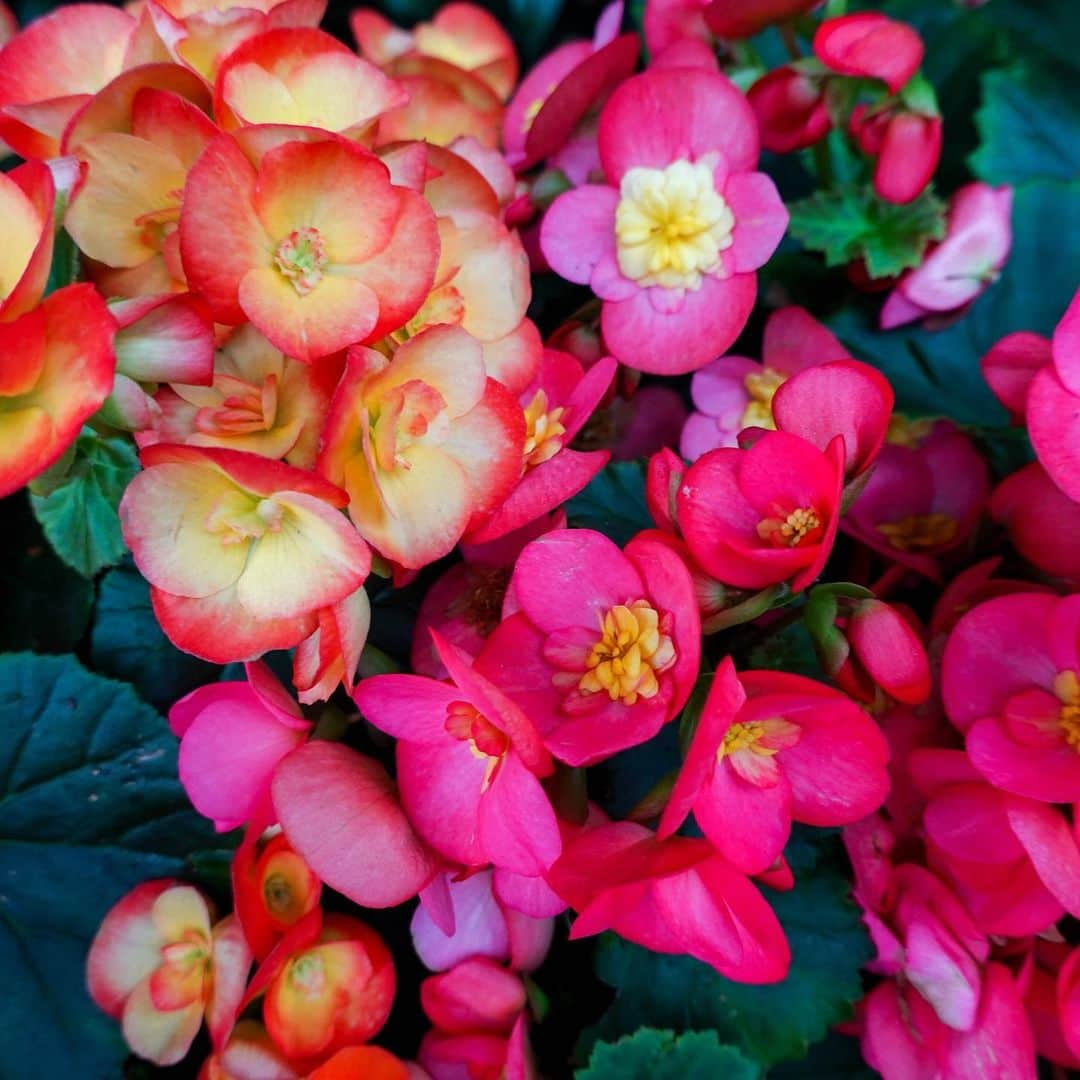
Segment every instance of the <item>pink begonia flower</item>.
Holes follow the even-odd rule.
[[[967,752],[975,769],[994,786],[1015,794],[1048,802],[1074,802],[1080,792],[1080,594],[1062,598],[1040,593],[1025,593],[995,598],[974,608],[957,623],[949,638],[942,661],[942,695],[949,718],[966,736]]]
[[[984,183],[972,183],[958,190],[950,201],[947,233],[943,241],[932,249],[919,266],[902,277],[883,306],[880,319],[882,329],[890,329],[927,316],[955,311],[966,307],[996,280],[1009,255],[1012,242],[1011,225],[1012,187],[994,188]]]
[[[438,870],[438,862],[416,834],[399,801],[396,786],[381,764],[340,744],[316,739],[295,750],[278,764],[272,783],[273,808],[291,846],[326,884],[362,906],[374,908],[393,907],[412,898],[429,883]]]
[[[772,402],[772,410],[776,429],[800,436],[824,452],[837,434],[843,438],[845,450],[845,472],[848,480],[858,476],[870,467],[880,450],[888,431],[895,396],[890,383],[877,369],[855,360],[837,360],[812,367],[797,373],[777,389]]]
[[[993,492],[989,506],[991,517],[1006,528],[1011,543],[1021,556],[1039,570],[1053,577],[1080,582],[1080,545],[1076,542],[1080,533],[1080,504],[1067,497],[1054,483],[1041,465],[1034,461],[1004,479]]]
[[[982,374],[996,396],[1009,411],[1014,423],[1024,424],[1028,392],[1035,375],[1044,367],[1052,362],[1052,349],[1050,340],[1040,335],[1028,332],[1018,332],[1008,335],[995,344],[981,360]]]
[[[728,347],[744,327],[756,297],[756,270],[770,258],[786,228],[788,215],[770,178],[756,171],[758,144],[756,121],[743,95],[723,75],[701,69],[653,69],[623,82],[601,112],[598,139],[606,184],[586,185],[558,196],[544,219],[540,242],[549,264],[565,279],[590,286],[603,302],[601,320],[605,341],[616,359],[642,371],[675,374],[698,369]]]
[[[771,24],[789,21],[819,5],[822,0],[712,0],[705,13],[706,22],[714,34],[725,39],[742,39],[754,36]]]
[[[528,713],[552,755],[571,765],[589,765],[653,737],[687,700],[697,674],[700,655],[700,623],[689,572],[676,555],[657,541],[637,537],[622,551],[607,537],[590,530],[572,529],[550,533],[526,546],[517,561],[507,597],[506,618],[487,641],[476,667]]]
[[[922,62],[924,47],[918,33],[909,25],[878,13],[865,12],[824,20],[816,30],[813,45],[815,55],[831,71],[857,78],[875,78],[884,82],[892,94],[896,94],[913,76]]]
[[[926,701],[931,692],[931,676],[929,660],[919,633],[898,609],[877,599],[866,599],[855,603],[853,609],[844,621],[844,634],[851,651],[840,669],[831,673],[842,688],[853,696],[874,703],[873,690],[878,687],[896,701],[912,705],[919,705]],[[868,688],[872,691],[868,699],[862,692]]]
[[[1004,578],[994,576],[1003,559],[999,556],[980,561],[960,572],[946,585],[934,607],[929,626],[930,637],[936,647],[939,641],[943,649],[945,639],[962,616],[978,604],[995,597],[1021,592],[1055,592],[1050,586],[1017,579]]]
[[[1033,379],[1027,396],[1026,415],[1030,438],[1038,459],[1057,486],[1071,499],[1080,502],[1080,290],[1078,290],[1064,316],[1055,329],[1052,340],[1052,364],[1045,366]]]
[[[1011,1080],[1036,1080],[1035,1049],[1019,991],[1009,969],[995,962],[985,967],[977,1015],[971,1030],[957,1031],[944,1024],[914,986],[888,981],[880,983],[866,999],[863,1011],[862,1051],[867,1062],[881,1073],[884,1080],[911,1080],[932,1076],[947,1080],[968,1080],[980,1076],[1007,1077]]]
[[[421,1042],[417,1060],[431,1080],[468,1080],[473,1077],[499,1077],[508,1080],[535,1080],[539,1077],[528,1040],[528,1018],[524,1010],[518,1017],[509,1036],[484,1032],[474,1032],[458,1035],[445,1034],[435,1029],[428,1032]]]
[[[686,471],[676,493],[677,521],[694,557],[704,570],[725,584],[753,590],[788,581],[795,592],[805,589],[820,573],[832,549],[840,517],[844,467],[843,437],[835,436],[824,454],[804,438],[775,430],[762,435],[748,450],[723,448],[706,453]]]
[[[989,495],[989,470],[970,438],[947,420],[936,421],[925,436],[898,445],[890,440],[882,448],[865,486],[840,524],[840,529],[892,561],[937,581],[941,579],[938,558],[966,543],[982,515]]]
[[[1080,850],[1061,811],[1044,803],[1003,792],[984,782],[961,751],[933,749],[913,750],[909,762],[913,780],[930,797],[922,819],[930,862],[951,883],[981,927],[990,934],[1020,936],[1046,931],[1068,910],[1080,910]]]
[[[814,365],[852,357],[834,335],[801,307],[789,306],[773,312],[767,320],[764,331],[761,363],[739,356],[721,357],[695,373],[691,382],[691,394],[696,411],[688,418],[680,440],[680,453],[691,462],[710,449],[738,446],[738,433],[747,427],[776,428],[772,411],[773,398],[778,388],[794,374]]]
[[[878,727],[862,709],[840,692],[808,678],[780,672],[752,671],[738,674],[729,656],[718,668],[685,761],[661,819],[657,835],[661,840],[675,834],[690,812],[718,852],[739,869],[751,875],[766,870],[780,857],[794,820],[820,826],[836,826],[854,822],[879,808],[888,790],[888,746]]]
[[[1071,1070],[1080,1070],[1080,1014],[1077,1010],[1080,1000],[1073,1004],[1073,1016],[1069,1015],[1067,1000],[1073,988],[1069,985],[1080,970],[1080,963],[1072,958],[1080,954],[1080,950],[1065,943],[1036,939],[1019,975],[1019,981],[1024,990],[1024,1002],[1038,1055]]]
[[[874,159],[873,187],[878,196],[887,202],[902,205],[917,199],[930,181],[939,162],[943,138],[943,127],[940,115],[907,110],[901,103],[884,111],[870,111],[868,104],[859,104],[853,109],[849,122],[850,135],[865,154]]]
[[[689,40],[698,41],[711,48],[714,43],[713,35],[705,22],[705,12],[713,0],[648,0],[644,8],[643,24],[646,46],[651,57],[660,54],[670,47]]]
[[[636,389],[630,398],[619,395],[615,397],[602,416],[598,430],[603,432],[603,422],[609,422],[614,432],[602,445],[610,445],[613,461],[625,461],[649,457],[665,447],[676,445],[689,415],[681,394],[673,386],[649,385]]]
[[[515,909],[504,902],[495,887],[495,877],[508,872],[486,869],[462,878],[448,871],[438,874],[420,893],[421,902],[414,914],[410,926],[414,948],[424,965],[434,971],[444,971],[472,957],[484,957],[506,963],[515,971],[532,971],[542,963],[550,947],[554,926],[553,918],[534,918]]]
[[[255,819],[262,821],[273,820],[270,805],[270,786],[274,771],[281,759],[308,739],[312,725],[262,661],[245,664],[247,682],[223,682],[200,687],[179,700],[169,711],[169,724],[180,740],[178,772],[188,797],[199,812],[213,820],[218,831],[228,831]]]
[[[187,1053],[205,1018],[215,1049],[221,1049],[233,1028],[253,958],[238,921],[231,915],[213,925],[213,912],[202,892],[177,880],[159,879],[139,885],[109,909],[91,945],[87,959],[87,988],[94,1002],[110,1016],[122,1022],[125,1041],[136,1054],[162,1066],[178,1063]]]
[[[790,64],[769,71],[755,82],[746,94],[758,120],[763,148],[776,153],[786,153],[812,146],[825,137],[832,127],[825,92],[825,79],[812,77]]]
[[[631,822],[618,822],[585,830],[569,846],[547,876],[552,886],[579,913],[570,932],[571,941],[609,930],[654,952],[689,955],[714,967],[721,974],[738,982],[767,983],[785,978],[790,962],[790,951],[782,929],[774,913],[752,882],[703,840],[675,837],[659,841],[649,829]]]
[[[561,45],[546,55],[525,75],[508,104],[503,120],[503,149],[509,164],[522,173],[545,159],[557,166],[561,151],[583,137],[586,118],[600,108],[615,87],[632,75],[637,63],[640,46],[635,33],[619,34],[623,4],[617,2],[608,5],[598,19],[593,41],[574,40]],[[574,184],[585,182],[585,176],[570,176]],[[595,132],[590,141],[595,145]]]
[[[476,957],[462,962],[447,972],[426,978],[420,985],[421,1006],[434,1026],[444,1033],[455,1034],[482,1031],[509,1033],[528,1002],[521,977],[485,957]]]
[[[410,664],[413,673],[443,680],[448,674],[434,645],[430,632],[433,627],[446,640],[474,656],[480,652],[486,639],[500,622],[506,592],[517,556],[526,544],[551,530],[566,528],[566,513],[560,509],[489,543],[460,545],[463,562],[453,566],[433,582],[422,600],[413,629]]]
[[[545,348],[537,375],[519,396],[526,420],[526,437],[523,454],[523,475],[495,510],[464,536],[466,544],[486,543],[525,527],[538,518],[554,510],[584,488],[607,463],[610,455],[604,451],[583,452],[569,447],[608,390],[616,371],[616,362],[610,356],[600,359],[586,371],[575,357],[565,352]]]
[[[448,859],[466,866],[495,865],[531,876],[542,875],[558,855],[562,845],[555,814],[539,780],[553,772],[552,760],[530,718],[501,690],[470,665],[470,657],[432,632],[435,646],[454,683],[448,684],[415,675],[379,675],[361,681],[353,696],[363,715],[375,726],[398,739],[396,759],[403,804],[417,830],[433,848]]]

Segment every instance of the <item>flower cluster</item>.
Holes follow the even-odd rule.
[[[1070,1069],[1080,1058],[1080,831],[1080,293],[1049,340],[1018,327],[983,358],[984,379],[1029,437],[1036,459],[1003,477],[975,432],[945,417],[897,412],[902,386],[780,288],[757,283],[794,221],[761,155],[812,150],[820,187],[830,187],[829,145],[841,145],[877,212],[924,200],[939,216],[901,268],[879,275],[864,251],[841,259],[855,288],[891,291],[871,319],[886,332],[918,321],[928,334],[963,316],[1007,265],[1013,190],[975,181],[937,205],[928,189],[942,147],[942,123],[915,29],[877,11],[818,18],[808,0],[648,0],[640,40],[617,2],[602,13],[591,39],[563,42],[520,77],[514,42],[485,9],[455,1],[408,30],[363,7],[350,13],[355,50],[319,28],[323,0],[220,4],[151,0],[123,9],[92,3],[63,7],[20,30],[0,22],[0,139],[25,161],[0,177],[0,495],[63,478],[84,438],[128,438],[140,460],[116,514],[160,628],[176,648],[229,670],[171,704],[180,781],[197,813],[237,840],[230,867],[232,914],[216,917],[223,889],[160,878],[134,888],[109,911],[88,953],[88,992],[139,1056],[168,1067],[202,1046],[207,1080],[540,1076],[534,1036],[550,1005],[534,980],[553,947],[608,932],[652,952],[694,959],[730,981],[764,986],[787,978],[793,947],[773,901],[804,882],[788,841],[842,827],[863,919],[876,950],[850,1031],[885,1078],[1033,1075],[1037,1054]],[[403,1057],[369,1044],[400,1008],[390,910],[406,905],[427,1032]],[[666,769],[630,808],[601,797],[613,758],[679,742]],[[613,459],[640,459],[641,505],[583,514],[579,499]],[[742,41],[779,23],[791,62],[747,77]],[[530,306],[534,273],[577,286],[572,305]],[[1018,576],[1001,578],[986,546],[1008,540]],[[64,257],[79,264],[69,284],[48,284]],[[796,631],[808,645],[797,665],[781,647]]]

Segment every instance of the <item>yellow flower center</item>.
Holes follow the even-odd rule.
[[[890,418],[887,429],[886,440],[889,444],[906,447],[914,449],[919,447],[924,439],[930,434],[934,423],[933,419],[923,418],[912,419],[894,412]]]
[[[287,977],[291,988],[308,997],[319,997],[325,990],[327,979],[325,960],[319,951],[313,950],[302,954],[291,961]]]
[[[1062,703],[1059,716],[1059,721],[1067,744],[1080,754],[1080,679],[1075,671],[1067,670],[1058,674],[1054,681],[1054,692]]]
[[[745,750],[758,755],[773,756],[777,754],[779,749],[762,745],[761,740],[766,733],[766,726],[760,722],[736,722],[731,725],[725,734],[723,742],[717,753],[718,759]]]
[[[567,432],[561,421],[566,408],[558,407],[549,411],[546,393],[542,390],[538,390],[524,412],[527,428],[524,449],[524,462],[526,468],[534,467],[550,459],[561,449],[563,444],[562,437]]]
[[[277,246],[274,256],[275,264],[283,276],[290,281],[296,292],[301,296],[306,296],[319,284],[329,260],[323,239],[318,229],[310,226],[291,231]]]
[[[205,527],[208,532],[218,535],[222,544],[231,545],[259,539],[267,533],[281,531],[284,510],[273,498],[259,498],[238,490],[232,489],[227,491],[217,500],[205,521]]]
[[[633,706],[639,698],[651,698],[659,692],[657,674],[665,671],[674,664],[676,657],[674,645],[668,633],[669,619],[663,618],[646,600],[638,600],[629,604],[612,607],[601,619],[600,638],[591,648],[586,663],[586,669],[577,686],[584,693],[606,692],[612,700]]]
[[[899,551],[929,550],[946,544],[955,537],[958,526],[956,519],[944,513],[934,513],[922,515],[909,515],[896,521],[878,524],[877,529],[888,541],[891,546]]]
[[[720,253],[732,245],[735,220],[727,203],[716,190],[712,170],[705,162],[693,164],[683,158],[662,169],[634,166],[623,176],[615,219],[617,259],[622,274],[644,286],[698,290],[704,275],[721,271]]]
[[[745,376],[744,383],[750,398],[742,418],[742,427],[757,427],[769,430],[776,430],[772,412],[772,401],[776,392],[788,377],[785,373],[766,366],[759,372],[752,372]]]
[[[797,547],[805,541],[811,543],[816,542],[820,537],[823,527],[821,519],[813,507],[800,507],[791,511],[783,518],[777,516],[764,519],[758,523],[757,530],[759,537],[775,547]]]

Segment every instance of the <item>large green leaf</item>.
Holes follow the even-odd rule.
[[[588,1066],[575,1072],[576,1080],[693,1080],[697,1078],[722,1078],[726,1080],[755,1080],[762,1075],[759,1066],[748,1060],[734,1047],[721,1044],[714,1032],[692,1032],[677,1036],[671,1031],[644,1028],[613,1043],[599,1043],[594,1048]]]
[[[947,415],[961,423],[987,427],[1003,427],[1008,417],[983,380],[978,362],[991,346],[1007,334],[1021,329],[1049,335],[1064,312],[1080,280],[1080,247],[1070,239],[1080,234],[1080,179],[1068,183],[1048,180],[1026,183],[1016,188],[1013,210],[1013,248],[1001,276],[963,317],[945,329],[929,331],[916,324],[886,332],[877,330],[876,319],[880,301],[860,309],[848,308],[829,322],[831,327],[856,357],[875,364],[887,375],[897,394],[897,408],[912,414]]]
[[[792,951],[792,967],[783,983],[752,987],[722,978],[713,968],[688,957],[661,955],[606,934],[597,949],[596,966],[599,977],[617,990],[616,999],[599,1023],[585,1033],[585,1045],[632,1032],[644,1024],[677,1030],[714,1030],[721,1041],[737,1045],[744,1054],[765,1066],[805,1056],[810,1046],[823,1038],[833,1025],[847,1018],[862,992],[859,969],[871,956],[870,944],[849,894],[848,870],[838,848],[839,838],[822,830],[798,830],[789,846],[788,856],[797,881],[794,890],[782,893],[764,890],[785,929]]]
[[[115,1024],[98,1012],[84,991],[85,950],[102,917],[113,903],[141,880],[182,873],[187,853],[214,846],[211,829],[190,808],[176,776],[175,742],[162,719],[127,686],[86,672],[73,657],[48,657],[24,653],[0,655],[0,921],[0,962],[10,991],[0,998],[0,1028],[5,1038],[5,1060],[43,1077],[116,1078],[126,1051]]]
[[[145,699],[159,708],[164,709],[196,686],[217,680],[220,669],[175,648],[162,631],[152,611],[148,585],[132,564],[124,564],[108,572],[102,579],[91,637],[91,655],[95,668],[106,674],[131,682]]]
[[[839,266],[862,258],[871,277],[889,277],[919,264],[929,243],[945,236],[944,205],[929,189],[911,203],[900,206],[880,200],[869,187],[845,187],[838,190],[821,192],[789,205],[791,234],[810,249],[824,254],[827,267]]]
[[[584,490],[570,500],[567,505],[568,520],[572,526],[593,529],[603,533],[620,545],[624,545],[639,531],[654,527],[645,502],[645,477],[643,464],[637,461],[611,463],[596,476]]]
[[[0,502],[0,528],[3,532],[8,557],[0,563],[0,651],[32,650],[45,652],[73,650],[82,637],[88,624],[94,598],[94,585],[61,562],[49,546],[31,512],[26,494],[21,492]]]
[[[46,494],[32,496],[32,506],[45,534],[53,548],[63,561],[87,577],[91,577],[104,567],[117,563],[126,551],[116,510],[126,486],[138,471],[138,460],[133,446],[123,437],[103,437],[91,431],[80,436],[76,442],[74,458],[65,476]]]
[[[1016,184],[1039,178],[1069,180],[1080,175],[1080,107],[1070,75],[1058,66],[1044,59],[1039,62],[1029,58],[1020,60],[1008,69],[987,72],[983,80],[983,104],[975,117],[981,139],[980,146],[970,158],[971,169],[979,178],[993,184]]]

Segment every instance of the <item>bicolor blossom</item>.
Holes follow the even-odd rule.
[[[787,214],[771,180],[755,170],[758,157],[757,123],[744,97],[723,75],[702,69],[652,69],[621,84],[600,115],[598,142],[606,184],[585,185],[558,197],[545,216],[540,242],[550,266],[570,281],[589,285],[602,301],[602,330],[609,349],[620,361],[643,371],[674,374],[697,369],[725,350],[742,331],[756,297],[756,270],[770,258],[787,226]]]

